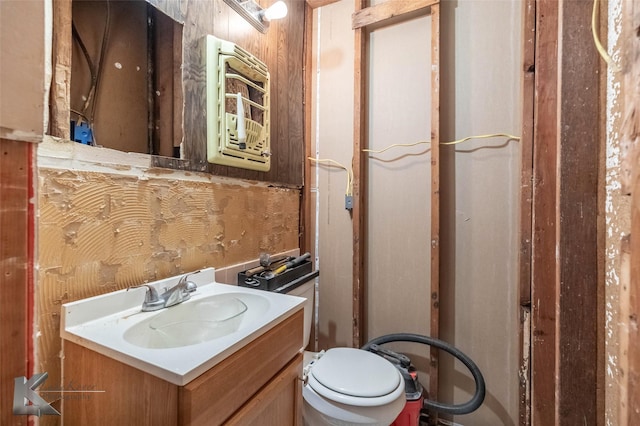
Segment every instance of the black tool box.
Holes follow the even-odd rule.
[[[282,293],[286,293],[300,285],[318,276],[320,271],[312,269],[312,261],[306,260],[296,266],[288,269],[283,272],[270,278],[266,278],[264,273],[257,274],[247,277],[246,271],[238,272],[237,283],[239,286]]]

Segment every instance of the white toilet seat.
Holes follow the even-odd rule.
[[[397,400],[404,392],[404,380],[398,370],[388,361],[379,356],[363,350],[351,348],[335,348],[327,350],[322,357],[315,362],[308,374],[308,385],[318,394],[327,399],[343,404],[365,407],[383,406]]]

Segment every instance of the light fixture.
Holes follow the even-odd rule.
[[[270,21],[283,18],[287,15],[287,6],[285,2],[280,0],[276,2],[266,9],[263,8],[253,0],[224,0],[226,4],[236,11],[240,15],[262,33],[266,33],[268,29]]]

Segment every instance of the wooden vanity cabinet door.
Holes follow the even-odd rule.
[[[303,341],[303,309],[300,310],[211,369],[179,389],[178,401],[178,425],[201,426],[210,426],[223,424],[265,387],[298,355]]]
[[[296,426],[302,424],[302,383],[301,379],[302,369],[302,354],[299,354],[270,382],[228,420],[224,425],[231,426],[259,425],[264,426]]]

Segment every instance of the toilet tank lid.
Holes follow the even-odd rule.
[[[365,398],[372,398],[396,394],[403,377],[393,364],[380,356],[360,349],[348,348],[333,348],[326,351],[322,357],[316,361],[310,371],[310,375],[322,386],[334,392],[344,395]],[[321,390],[312,385],[317,392],[322,394]]]

